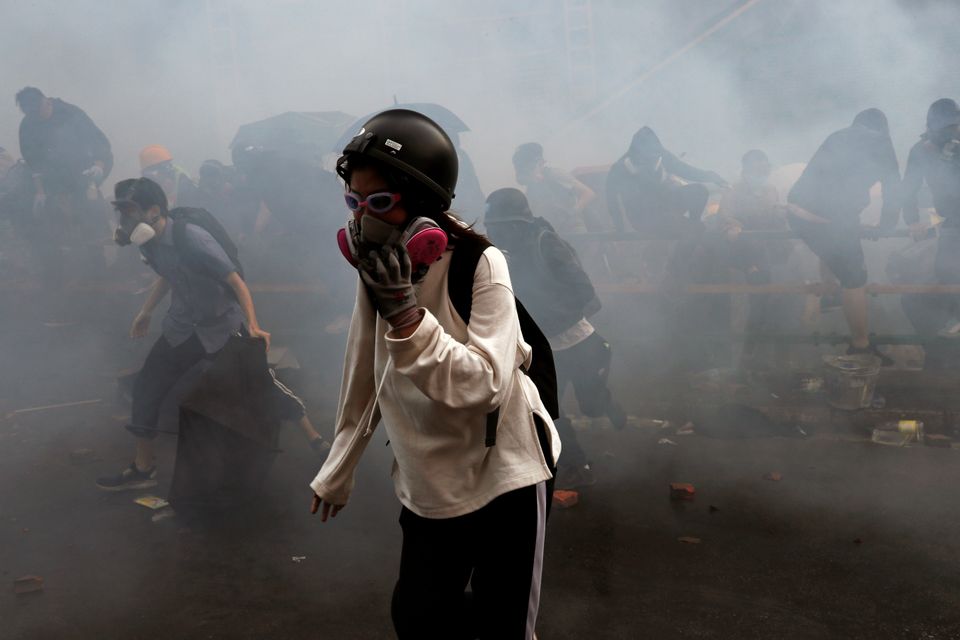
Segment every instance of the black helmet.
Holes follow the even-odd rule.
[[[529,206],[528,200],[523,192],[514,188],[503,188],[495,191],[489,195],[486,201],[486,213],[484,219],[484,224],[488,225],[507,222],[525,222],[530,223],[534,222],[534,217]]]
[[[450,208],[458,176],[458,157],[452,141],[439,125],[429,118],[415,111],[404,109],[391,109],[373,116],[344,148],[337,164],[337,173],[346,180],[350,173],[349,160],[351,155],[357,154],[378,160],[398,170],[427,188],[440,198],[444,209]]]
[[[960,108],[955,100],[947,98],[943,98],[932,103],[928,110],[926,122],[928,131],[933,132],[939,131],[949,126],[960,124]]]

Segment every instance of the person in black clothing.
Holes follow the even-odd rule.
[[[903,180],[903,216],[917,241],[925,239],[931,231],[930,225],[920,221],[919,208],[919,193],[924,183],[928,186],[936,214],[945,219],[939,230],[934,267],[936,281],[941,284],[960,284],[960,106],[952,99],[944,98],[934,102],[928,110],[926,131],[910,151]],[[960,306],[955,296],[904,295],[901,300],[904,310],[919,333],[931,334],[942,328],[941,334],[952,337],[958,334],[957,327],[943,327],[944,323],[952,318],[952,323],[956,324]],[[959,360],[952,349],[927,353],[927,368],[945,368]]]
[[[561,238],[547,221],[533,215],[525,195],[517,189],[505,188],[493,192],[488,198],[484,223],[491,240],[506,252],[514,290],[551,343],[556,366],[558,395],[562,398],[568,384],[572,384],[581,412],[590,417],[607,416],[615,428],[622,429],[628,420],[621,407],[613,398],[607,384],[611,361],[611,347],[586,319],[601,308],[588,274],[584,271],[575,250]],[[572,488],[593,484],[592,471],[583,450],[578,443],[569,417],[563,416],[556,423],[564,448],[557,483],[558,488]]]
[[[623,232],[626,220],[635,230],[668,237],[683,235],[692,226],[698,225],[709,196],[707,189],[703,184],[687,184],[683,181],[727,186],[726,181],[715,172],[698,169],[682,161],[664,147],[655,132],[648,127],[643,127],[634,135],[628,151],[610,169],[606,184],[608,209],[615,229]]]
[[[102,250],[95,242],[106,232],[108,208],[99,191],[99,187],[109,174],[114,162],[109,141],[82,109],[58,99],[47,97],[36,87],[26,87],[16,94],[16,103],[24,114],[19,131],[21,154],[32,173],[33,201],[32,209],[45,238],[39,245],[44,252],[42,259],[48,284],[62,283],[65,272],[60,247],[82,242],[90,254],[91,261],[102,262]]]
[[[867,109],[856,116],[851,126],[831,134],[819,148],[788,195],[788,223],[821,260],[821,273],[824,281],[837,279],[842,289],[843,308],[851,333],[849,353],[871,353],[878,356],[886,366],[894,362],[881,354],[870,344],[868,334],[868,307],[866,293],[867,274],[861,242],[860,212],[870,203],[870,188],[879,181],[882,186],[883,203],[879,231],[891,229],[898,223],[900,207],[900,177],[898,163],[889,132],[886,116],[878,109]],[[878,228],[867,230],[875,234]]]

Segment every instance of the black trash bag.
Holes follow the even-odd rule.
[[[233,336],[195,388],[180,405],[180,418],[176,462],[168,500],[179,514],[186,516],[217,515],[239,507],[247,508],[257,503],[276,455],[281,418],[277,410],[278,392],[268,368],[263,340]]]

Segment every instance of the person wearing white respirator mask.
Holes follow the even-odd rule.
[[[270,334],[259,327],[252,299],[230,241],[215,230],[218,225],[204,224],[203,210],[186,211],[201,217],[189,217],[183,225],[168,212],[166,197],[160,185],[145,177],[117,182],[113,205],[119,216],[114,238],[118,245],[137,245],[143,258],[159,276],[131,327],[130,337],[141,338],[147,334],[154,309],[170,292],[172,301],[162,323],[162,334],[152,348],[134,385],[130,430],[138,437],[135,460],[118,475],[99,478],[96,485],[103,490],[116,491],[157,486],[154,441],[162,401],[179,379],[202,359],[212,360],[232,335],[245,334],[262,340],[269,350]]]
[[[539,600],[545,521],[552,475],[561,446],[546,403],[532,376],[524,373],[532,361],[530,335],[521,335],[521,308],[516,304],[504,255],[449,211],[457,178],[457,155],[449,138],[433,120],[411,110],[393,109],[374,116],[345,148],[337,169],[346,184],[345,202],[353,215],[336,239],[345,258],[358,272],[358,292],[349,333],[334,441],[328,458],[312,483],[314,513],[321,511],[322,521],[337,514],[348,502],[357,464],[382,416],[395,458],[393,473],[403,535],[400,570],[392,605],[393,624],[400,640],[465,637],[527,640],[533,638]],[[467,255],[474,256],[475,268],[461,270]],[[465,596],[468,584],[472,586],[472,601]],[[461,310],[464,297],[469,305],[466,314]]]

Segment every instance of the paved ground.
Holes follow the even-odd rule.
[[[640,638],[960,638],[960,500],[960,452],[948,449],[892,449],[822,433],[808,440],[773,438],[726,440],[694,436],[671,437],[678,445],[657,445],[658,432],[637,429],[617,434],[599,425],[580,434],[595,464],[599,483],[582,492],[579,506],[554,513],[549,530],[539,638],[635,639]],[[117,470],[129,461],[130,440],[121,430],[123,410],[108,403],[66,411],[53,411],[0,422],[0,581],[0,639],[299,638],[379,639],[392,637],[387,606],[398,563],[398,508],[388,477],[389,453],[381,433],[365,459],[354,500],[335,522],[322,525],[308,514],[309,492],[306,485],[318,466],[297,432],[285,432],[264,507],[235,513],[235,521],[216,529],[187,527],[175,519],[154,523],[149,510],[132,503],[132,495],[101,495],[91,483],[99,473]],[[116,336],[127,324],[91,309],[86,325],[52,330],[24,317],[2,321],[0,391],[4,412],[24,406],[85,398],[113,399],[113,373],[137,362],[146,346],[119,345]],[[327,412],[336,374],[316,374],[307,386],[317,416]],[[16,597],[9,586],[22,574],[44,576],[43,593]],[[697,485],[697,499],[686,504],[669,501],[667,484],[676,480]],[[69,453],[82,446],[96,450],[95,461],[73,465]],[[167,482],[173,451],[168,439],[163,452]],[[783,474],[779,483],[762,478],[772,470]],[[679,542],[684,535],[701,539],[700,545]]]

